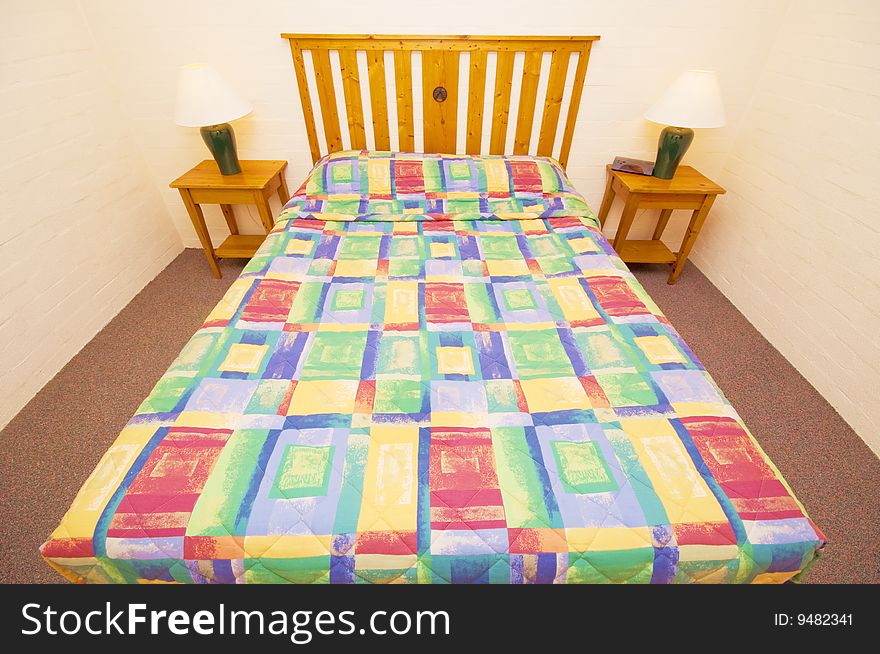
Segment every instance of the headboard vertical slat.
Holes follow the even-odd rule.
[[[470,58],[468,89],[467,116],[466,142],[465,149],[466,154],[480,154],[482,145],[482,133],[485,96],[487,51],[470,51]]]
[[[318,141],[314,112],[307,78],[302,50],[296,46],[295,42],[291,40],[290,44],[295,73],[297,80],[297,84],[299,91],[310,151],[313,161],[317,161],[320,157],[320,145]]]
[[[470,36],[318,34],[282,34],[290,43],[311,155],[316,162],[324,152],[317,131],[317,108],[312,99],[317,93],[327,153],[343,149],[342,123],[336,97],[342,92],[351,147],[406,151],[415,151],[417,130],[423,135],[422,148],[427,152],[483,154],[485,111],[493,111],[488,128],[488,154],[506,155],[509,135],[513,154],[527,154],[531,150],[542,156],[552,156],[559,145],[559,163],[567,164],[581,100],[591,45],[599,36]],[[560,127],[568,77],[572,73],[570,59],[575,52],[579,54],[566,114]],[[389,101],[386,58],[389,51],[393,57],[395,97]],[[316,86],[310,90],[304,52],[311,54]],[[519,52],[524,54],[523,73],[513,79],[514,63]],[[516,87],[518,99],[515,122],[511,127],[511,98]],[[488,70],[495,61],[494,85],[487,89]],[[359,51],[365,51],[367,80],[363,79]],[[338,72],[332,71],[331,51],[339,53]],[[469,52],[469,63],[461,74],[461,52]],[[549,72],[542,73],[544,54],[550,53]],[[420,52],[419,69],[413,71],[413,52]],[[373,143],[367,143],[367,119],[372,125]],[[457,126],[462,125],[464,143],[459,142]],[[368,84],[369,106],[365,105],[364,85]],[[420,89],[413,91],[413,79],[421,79]],[[540,108],[540,123],[535,130],[536,108]],[[391,134],[396,128],[397,144],[392,144]],[[392,107],[397,121],[392,124]],[[341,78],[341,91],[335,88]]]
[[[532,130],[538,85],[540,76],[543,55],[543,51],[531,51],[525,53],[518,111],[514,141],[514,154],[523,155],[528,154],[529,147]]]
[[[370,92],[371,114],[375,145],[378,150],[391,150],[390,142],[387,97],[386,74],[385,69],[384,50],[367,51],[369,88]]]
[[[578,114],[585,78],[589,58],[591,42],[587,42],[580,52],[572,89],[561,147],[560,151],[559,160],[563,167],[567,166],[568,158],[570,153],[574,130]]]
[[[329,50],[316,50],[311,51],[319,100],[326,143],[329,152],[334,152],[342,150],[342,144],[340,126],[330,60]]]
[[[490,154],[504,154],[505,148],[510,105],[513,70],[516,51],[498,51],[497,56],[493,108],[489,149]]]
[[[400,151],[413,151],[415,147],[414,134],[413,103],[411,57],[411,52],[407,50],[394,50],[394,59],[396,95],[396,104],[398,123],[398,146]]]
[[[339,49],[340,66],[350,140],[352,149],[363,149],[367,148],[360,79],[357,58],[357,51],[353,49]]]
[[[552,156],[553,148],[555,142],[561,108],[564,95],[564,88],[572,52],[556,50],[552,53],[549,71],[546,96],[542,114],[542,118],[537,149],[537,155],[542,156]]]
[[[425,152],[456,152],[458,94],[459,92],[459,61],[460,55],[459,51],[427,50],[422,52],[422,80],[424,147]],[[445,89],[445,99],[436,99],[432,96],[435,90]]]

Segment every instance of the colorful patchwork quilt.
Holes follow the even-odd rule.
[[[76,582],[318,583],[743,583],[788,581],[810,565],[826,541],[705,369],[604,239],[586,205],[551,159],[344,152],[320,161],[260,249],[159,382],[89,477],[41,553],[51,566]]]

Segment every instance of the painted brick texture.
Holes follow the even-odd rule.
[[[880,339],[876,336],[880,315],[880,188],[877,178],[880,139],[880,4],[852,0],[844,2],[794,1],[785,17],[719,180],[730,192],[716,205],[692,256],[693,261],[800,372],[819,390],[876,452],[880,453]]]
[[[128,133],[118,103],[77,2],[59,0],[48,3],[4,3],[0,25],[0,82],[3,129],[0,135],[0,191],[3,199],[0,226],[0,428],[149,281],[181,251],[181,242],[141,157]]]

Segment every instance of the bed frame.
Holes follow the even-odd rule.
[[[336,51],[351,149],[367,149],[363,96],[357,52],[365,52],[370,102],[368,108],[376,150],[391,150],[385,53],[392,53],[396,103],[398,150],[415,151],[413,75],[413,52],[421,52],[421,95],[423,148],[425,152],[482,154],[486,80],[490,53],[494,53],[494,84],[488,154],[511,154],[506,149],[512,90],[517,89],[519,99],[512,145],[512,154],[529,154],[544,53],[551,53],[535,154],[542,156],[553,156],[567,86],[570,91],[558,159],[563,166],[567,165],[592,43],[600,36],[472,36],[281,34],[289,40],[312,159],[316,162],[323,154],[343,150],[342,127],[333,74],[332,51]],[[463,52],[468,52],[465,144],[458,143],[459,79]],[[318,97],[318,106],[313,105],[304,52],[310,55],[313,71],[313,85]],[[316,123],[317,109],[320,113],[327,150],[322,154]],[[514,80],[516,53],[523,53],[521,79]],[[567,84],[570,63],[576,54],[577,60],[572,82]]]

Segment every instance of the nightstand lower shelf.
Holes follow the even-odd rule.
[[[626,240],[618,251],[618,254],[625,263],[675,263],[677,256],[665,244],[658,240]]]
[[[230,235],[215,250],[216,256],[220,258],[251,258],[255,253],[265,239],[266,235]]]

